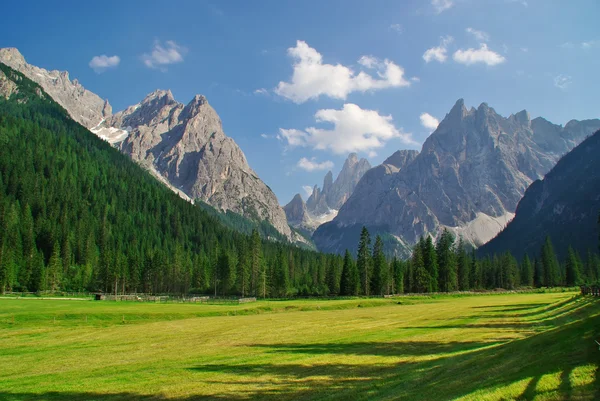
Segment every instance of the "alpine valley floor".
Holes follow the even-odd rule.
[[[212,305],[119,303],[112,302],[0,299],[0,400],[126,400],[264,399],[269,400],[304,399],[507,400],[600,400],[600,351],[594,341],[600,337],[600,301],[571,292],[526,294],[428,297],[377,299],[265,301],[238,306]]]

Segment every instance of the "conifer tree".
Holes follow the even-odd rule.
[[[370,246],[370,235],[366,227],[363,226],[358,247],[357,260],[357,267],[359,272],[360,278],[361,294],[368,296],[370,292],[371,264],[372,266]]]
[[[393,275],[392,294],[400,294],[404,293],[404,269],[405,263],[394,257],[391,264],[392,268],[391,270]]]
[[[446,229],[444,229],[436,247],[437,259],[439,266],[439,290],[441,291],[448,292],[455,291],[458,286],[457,264],[454,249],[454,237],[451,232]]]
[[[572,247],[569,246],[565,265],[566,269],[566,285],[570,287],[580,284],[580,264],[576,255]]]
[[[457,253],[458,277],[458,289],[461,291],[466,291],[470,289],[470,275],[471,265],[469,256],[468,256],[464,241],[461,236],[458,244]]]
[[[433,241],[432,237],[428,234],[426,241],[421,236],[420,242],[422,250],[424,263],[426,269],[429,275],[431,281],[430,285],[431,291],[436,292],[439,290],[439,269],[436,250]]]
[[[421,293],[431,292],[431,278],[429,274],[424,265],[422,247],[417,244],[414,249],[412,259],[412,263],[414,271],[414,292]]]
[[[388,268],[384,253],[383,246],[383,242],[380,236],[377,234],[373,250],[373,270],[371,284],[372,282],[371,290],[373,295],[384,295],[386,291],[387,287],[387,272]]]
[[[55,241],[53,249],[52,254],[49,261],[47,271],[47,281],[48,289],[53,292],[57,291],[60,287],[61,275],[63,270],[61,256],[61,250],[58,241]]]
[[[550,237],[547,236],[544,243],[542,247],[541,256],[541,262],[543,266],[544,272],[544,286],[551,287],[556,286],[561,284],[559,264],[551,242]]]
[[[534,285],[534,270],[528,255],[525,254],[522,261],[520,266],[521,280],[521,285],[530,287]]]

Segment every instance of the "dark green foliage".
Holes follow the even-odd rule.
[[[340,289],[340,294],[347,296],[354,295],[358,295],[360,287],[359,280],[360,280],[358,270],[356,265],[349,251],[347,249],[344,258],[341,278]]]
[[[357,256],[357,266],[360,277],[361,294],[369,296],[370,292],[371,266],[372,265],[370,245],[371,242],[369,233],[366,227],[363,227],[360,237]]]
[[[566,286],[574,286],[580,284],[581,279],[580,277],[581,263],[575,252],[570,245],[568,249],[567,258],[565,263],[566,279]]]
[[[437,243],[436,250],[439,267],[439,280],[438,285],[439,291],[448,292],[458,290],[458,283],[457,260],[454,245],[455,238],[451,232],[446,229],[444,229]]]
[[[424,264],[429,275],[431,282],[431,289],[434,293],[438,291],[439,271],[435,246],[434,246],[432,237],[428,235],[425,241],[421,236],[420,242],[420,246],[422,250]]]
[[[548,287],[559,285],[562,281],[560,276],[559,265],[552,243],[549,236],[547,236],[541,251],[541,262],[543,270],[543,281],[542,285]]]
[[[525,255],[522,261],[520,266],[521,280],[521,285],[530,287],[534,285],[534,270],[528,255]]]
[[[458,279],[458,287],[460,291],[467,291],[470,287],[471,261],[467,253],[466,247],[462,238],[460,238],[457,250]]]
[[[371,281],[371,291],[373,295],[383,295],[388,293],[388,267],[384,253],[383,246],[383,242],[380,236],[377,236],[375,242],[373,249],[373,256],[372,261],[373,269]]]

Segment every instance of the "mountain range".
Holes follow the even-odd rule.
[[[339,209],[351,195],[359,181],[362,177],[371,167],[370,163],[364,158],[359,159],[357,153],[351,153],[347,158],[340,172],[334,182],[331,170],[325,175],[323,183],[322,189],[315,185],[310,196],[305,203],[300,194],[296,194],[293,198],[284,208],[289,224],[295,228],[302,230],[311,234],[320,225],[333,219],[336,215]]]
[[[84,88],[76,79],[70,80],[68,72],[50,71],[28,64],[16,48],[2,48],[0,52],[0,61],[18,71],[41,86],[55,101],[65,108],[72,118],[141,164],[165,184],[185,198],[192,201],[201,200],[221,211],[231,211],[258,222],[266,221],[288,240],[303,240],[300,236],[294,235],[288,225],[284,212],[271,189],[261,180],[248,164],[245,156],[234,140],[224,134],[220,118],[204,96],[197,95],[186,105],[176,102],[170,91],[157,90],[151,93],[141,102],[113,115],[110,103]]]
[[[480,246],[498,234],[514,216],[517,205],[530,184],[544,176],[562,156],[600,127],[600,120],[570,121],[564,126],[553,124],[542,118],[530,119],[529,113],[525,110],[505,118],[484,102],[477,108],[466,109],[463,99],[459,99],[437,128],[426,140],[420,152],[406,151],[394,154],[381,165],[368,171],[332,221],[321,226],[314,232],[313,239],[321,251],[341,253],[347,248],[355,250],[359,229],[365,225],[372,233],[383,235],[395,248],[396,253],[406,256],[421,236],[432,235],[435,239],[445,227],[475,246]]]

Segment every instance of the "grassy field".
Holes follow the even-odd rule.
[[[0,300],[0,400],[141,400],[250,399],[283,400],[287,399],[524,400],[600,400],[600,352],[593,339],[600,339],[600,302],[571,293],[552,293],[425,298],[282,301],[265,301],[242,305],[149,304],[54,300]]]

